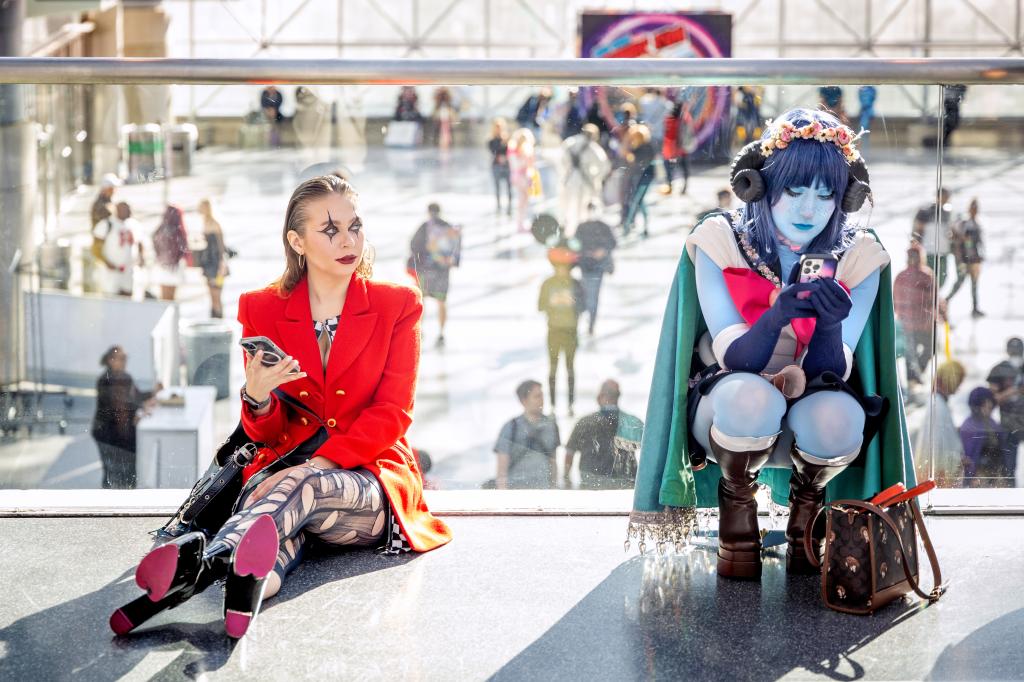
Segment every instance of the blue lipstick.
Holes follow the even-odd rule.
[[[804,224],[794,223],[793,225],[799,230],[803,231],[807,231],[812,229],[815,227],[811,224]]]

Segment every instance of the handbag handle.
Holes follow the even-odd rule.
[[[936,601],[947,589],[942,580],[939,563],[922,518],[921,513],[915,500],[909,501],[914,522],[918,529],[933,572],[934,585],[930,593],[924,593],[914,577],[906,569],[906,553],[902,538],[896,525],[883,509],[872,503],[860,500],[840,500],[819,509],[815,516],[810,519],[805,529],[804,540],[804,548],[809,560],[816,569],[822,564],[814,554],[811,542],[811,531],[818,518],[825,510],[838,506],[859,508],[873,513],[879,517],[892,531],[897,543],[906,578],[912,589],[921,597],[929,602]]]

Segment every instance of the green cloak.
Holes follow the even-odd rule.
[[[634,502],[628,534],[643,546],[647,537],[659,542],[682,543],[696,528],[697,508],[718,507],[717,488],[720,472],[718,465],[709,460],[706,468],[693,472],[688,455],[687,399],[692,357],[698,341],[707,329],[697,297],[694,266],[684,248],[672,285],[659,341],[634,492]],[[878,294],[855,351],[855,371],[866,394],[877,394],[888,398],[889,406],[876,435],[863,448],[859,458],[827,486],[826,499],[866,498],[898,481],[913,486],[914,471],[896,368],[894,346],[895,330],[889,265],[881,270]],[[758,481],[770,487],[772,500],[778,505],[787,505],[791,469],[764,468]]]

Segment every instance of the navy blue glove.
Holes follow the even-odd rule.
[[[818,319],[803,362],[803,369],[809,381],[826,371],[831,371],[841,376],[846,372],[846,361],[842,339],[842,322],[849,314],[852,308],[852,301],[849,295],[834,279],[822,279],[818,288],[808,299],[815,309]]]
[[[782,329],[795,318],[811,318],[816,316],[815,308],[809,299],[799,299],[796,294],[805,291],[813,293],[820,287],[817,281],[803,284],[794,284],[784,287],[780,292],[772,306],[758,319],[748,332],[734,341],[727,350],[723,359],[728,369],[758,373],[765,368],[770,360]]]
[[[816,330],[822,326],[827,327],[839,326],[848,316],[852,308],[852,299],[843,287],[833,279],[818,279],[819,287],[811,293],[809,299],[817,314],[817,323]]]

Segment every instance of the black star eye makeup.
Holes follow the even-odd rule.
[[[329,212],[328,213],[328,220],[325,228],[319,231],[326,235],[332,243],[334,238],[340,231],[334,222]]]

